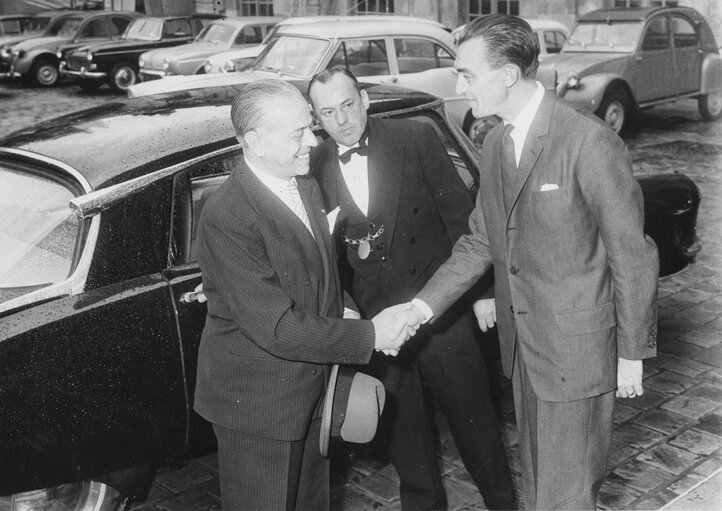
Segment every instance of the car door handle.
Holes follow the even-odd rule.
[[[180,298],[180,302],[184,303],[189,304],[193,302],[197,302],[202,303],[206,301],[206,297],[202,291],[194,291],[192,292],[187,292],[182,294]]]

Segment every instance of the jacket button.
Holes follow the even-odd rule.
[[[411,245],[416,243],[416,239],[417,238],[413,237],[412,238],[411,237],[409,241]]]
[[[382,244],[378,244],[376,247],[376,249],[380,251],[383,250],[384,250],[385,246]]]
[[[310,279],[306,278],[304,278],[302,282],[305,286],[309,286],[310,284]]]
[[[412,275],[416,274],[416,270],[417,271],[414,267],[410,267],[408,271],[409,274]]]
[[[519,272],[519,268],[516,266],[511,266],[509,269],[510,274],[515,275]]]
[[[385,256],[383,256],[380,258],[381,262],[385,262],[387,261],[387,257]]]
[[[417,207],[413,208],[412,212],[413,214],[417,214],[419,210],[419,209],[420,208]]]
[[[312,371],[312,375],[316,376],[318,374],[318,370],[317,369],[313,369]]]

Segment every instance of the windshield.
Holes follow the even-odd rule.
[[[329,50],[330,44],[329,40],[316,39],[294,36],[281,36],[270,43],[266,50],[254,64],[253,68],[301,77],[311,77]]]
[[[39,17],[35,16],[28,22],[25,29],[25,33],[42,33],[43,31],[50,21],[51,18],[47,17]]]
[[[643,26],[640,22],[633,22],[603,23],[580,23],[575,27],[563,48],[563,52],[622,52],[629,53],[635,51]]]
[[[228,25],[215,23],[212,23],[208,25],[201,31],[196,39],[196,42],[210,42],[218,44],[227,44],[232,40],[234,32],[234,28]]]
[[[77,219],[70,209],[67,203],[76,196],[67,185],[48,176],[0,166],[0,246],[4,247],[0,253],[0,303],[29,292],[65,280],[69,275],[72,265],[79,224]]]
[[[145,18],[147,19],[142,18],[132,22],[128,27],[124,36],[125,39],[152,41],[156,41],[161,39],[163,24],[162,20]]]
[[[82,22],[82,18],[66,18],[63,22],[58,31],[56,35],[62,37],[71,37],[75,35],[79,28]]]

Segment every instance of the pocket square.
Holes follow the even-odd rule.
[[[550,191],[559,189],[559,186],[556,184],[552,184],[546,183],[541,186],[540,191],[542,192],[546,191]]]
[[[329,230],[330,234],[333,234],[333,232],[337,217],[340,211],[340,207],[338,206],[333,210],[327,214],[327,219],[329,226]]]

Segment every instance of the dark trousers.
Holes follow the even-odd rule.
[[[596,499],[605,475],[613,428],[614,391],[595,397],[567,402],[550,402],[539,399],[532,388],[522,359],[517,351],[512,378],[521,463],[522,488],[521,496],[524,509],[543,509],[596,510]]]
[[[329,509],[329,462],[319,454],[320,418],[312,422],[307,438],[291,442],[259,437],[213,425],[218,442],[218,457],[221,492],[221,503],[223,511],[258,510],[276,510],[321,511]]]
[[[369,369],[383,381],[387,391],[387,405],[382,418],[381,441],[385,443],[389,456],[399,475],[402,510],[446,509],[446,501],[436,454],[434,433],[424,401],[422,381],[429,387],[435,400],[445,417],[465,467],[478,488],[488,509],[516,509],[514,489],[490,394],[487,371],[478,345],[473,333],[470,314],[464,314],[453,321],[430,325],[428,330],[411,339],[397,358],[376,354]]]

